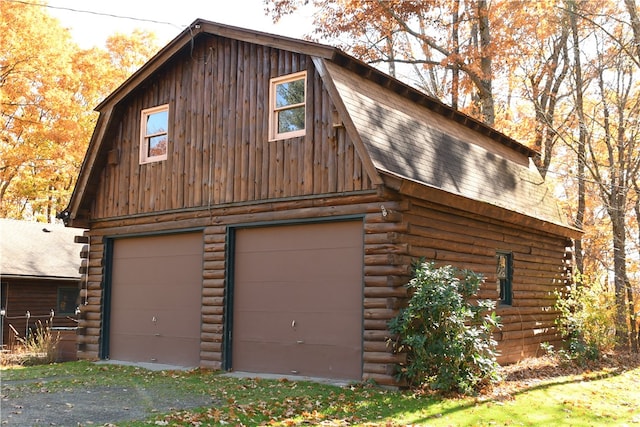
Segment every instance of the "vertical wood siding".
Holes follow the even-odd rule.
[[[351,191],[371,188],[371,181],[364,175],[362,165],[343,127],[334,127],[332,121],[334,107],[310,59],[303,55],[223,38],[210,37],[167,63],[146,86],[137,90],[120,106],[122,119],[114,125],[115,129],[107,145],[119,153],[119,163],[106,165],[102,171],[91,217],[97,219],[171,210],[259,200]],[[268,118],[269,78],[304,70],[308,71],[306,127],[306,136],[268,142]],[[169,104],[169,140],[167,160],[139,165],[140,110],[163,104]]]

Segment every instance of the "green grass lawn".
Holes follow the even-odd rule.
[[[529,379],[525,385],[509,391],[462,398],[444,398],[422,393],[389,390],[366,384],[341,387],[305,382],[229,378],[214,372],[196,370],[187,372],[175,371],[154,372],[138,368],[79,362],[1,370],[2,380],[46,379],[48,390],[61,390],[98,384],[146,388],[170,385],[188,393],[211,395],[213,405],[196,409],[156,415],[149,419],[121,424],[131,426],[165,425],[169,426],[252,425],[290,426],[295,425],[328,425],[398,426],[410,425],[433,426],[558,426],[640,425],[640,368],[637,364],[627,369],[589,371],[574,375],[559,376],[544,380]],[[25,383],[24,387],[39,387],[35,384]]]

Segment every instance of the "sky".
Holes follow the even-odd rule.
[[[91,0],[49,0],[47,10],[50,15],[60,20],[62,26],[69,29],[74,40],[82,48],[89,48],[94,46],[103,47],[107,37],[117,32],[128,34],[137,28],[146,29],[155,33],[161,46],[165,45],[196,19],[200,18],[215,22],[296,38],[301,38],[312,32],[312,12],[308,7],[274,24],[271,18],[265,15],[263,0],[109,0],[105,1]]]

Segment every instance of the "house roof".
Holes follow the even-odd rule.
[[[91,188],[94,166],[100,157],[100,143],[112,119],[114,107],[171,58],[192,43],[202,34],[211,34],[310,55],[319,72],[369,174],[374,183],[382,183],[382,176],[392,176],[435,188],[479,202],[495,206],[566,228],[571,228],[557,206],[556,200],[531,161],[538,153],[488,126],[387,75],[333,47],[219,24],[203,20],[196,20],[100,104],[96,109],[101,113],[68,209],[72,219],[79,214],[85,194]]]
[[[79,279],[80,255],[81,245],[74,243],[74,237],[82,235],[82,229],[64,227],[63,225],[32,222],[9,219],[0,219],[0,277],[6,277],[33,278],[55,280],[72,280]]]
[[[489,135],[476,133],[471,127],[452,126],[447,118],[420,103],[411,102],[396,91],[381,91],[378,84],[327,60],[325,66],[375,166],[380,172],[412,181],[453,194],[543,220],[553,224],[565,226],[567,221],[558,207],[557,200],[535,166],[530,156],[518,155],[527,153],[523,150],[516,150],[516,155],[508,144],[497,145]]]

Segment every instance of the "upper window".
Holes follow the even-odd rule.
[[[168,105],[164,105],[142,110],[141,122],[140,164],[164,160],[167,158],[168,140],[168,116],[169,110]]]
[[[271,79],[270,86],[270,113],[269,134],[270,140],[280,139],[305,135],[305,124],[306,76],[306,72],[297,73]]]
[[[509,252],[498,252],[496,256],[497,258],[497,267],[496,271],[497,281],[497,290],[499,291],[501,304],[510,305],[512,304],[512,285],[513,263],[513,255]]]

